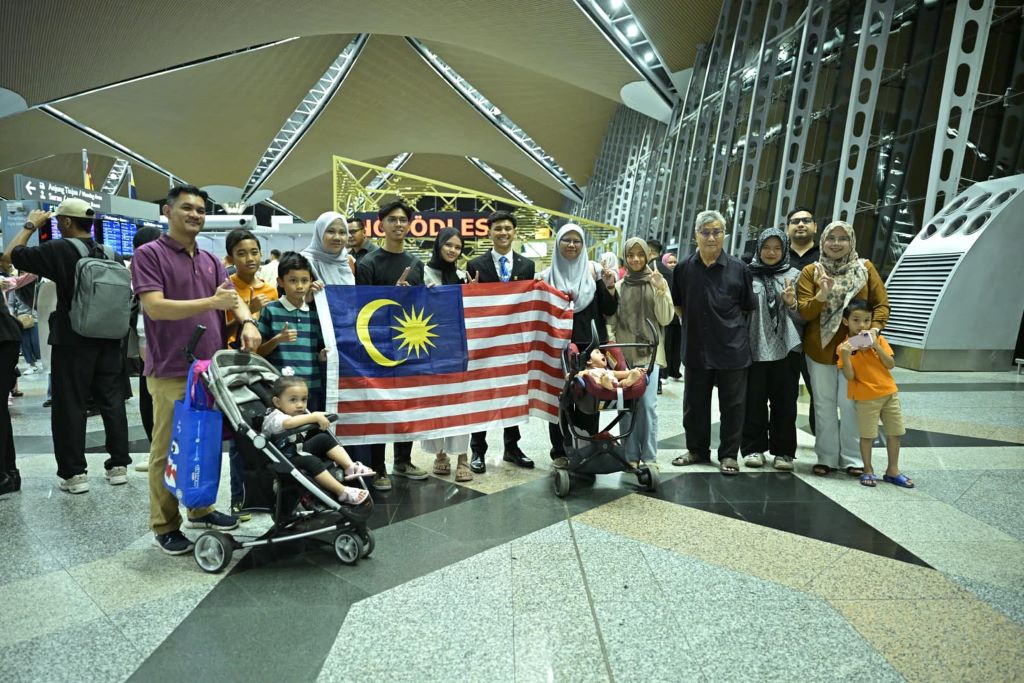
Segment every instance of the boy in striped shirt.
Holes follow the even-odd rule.
[[[303,255],[289,251],[280,258],[278,269],[278,283],[284,293],[283,297],[266,305],[261,312],[257,325],[265,341],[257,352],[280,370],[286,367],[292,368],[295,376],[304,379],[309,389],[308,409],[312,412],[323,410],[325,401],[324,366],[326,359],[326,350],[315,305],[306,299],[314,290],[315,277],[308,261]]]

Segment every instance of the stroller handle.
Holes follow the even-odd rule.
[[[195,353],[194,355],[195,349],[203,335],[207,330],[206,325],[198,324],[189,339],[186,345],[182,350],[188,362],[191,363],[196,360]]]

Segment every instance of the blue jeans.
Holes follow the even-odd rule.
[[[656,461],[658,424],[656,408],[659,367],[655,365],[649,377],[647,387],[644,394],[636,401],[635,414],[626,414],[620,422],[620,433],[626,431],[632,425],[634,430],[623,442],[628,460]]]
[[[26,363],[31,364],[38,362],[41,358],[39,335],[37,325],[31,328],[22,330],[21,343],[21,349]]]

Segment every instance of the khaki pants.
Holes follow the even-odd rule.
[[[152,396],[153,406],[153,428],[149,461],[149,471],[150,525],[155,534],[161,534],[180,529],[182,519],[180,515],[178,501],[164,485],[164,475],[173,424],[174,401],[184,400],[186,381],[186,377],[173,377],[167,378],[147,377],[147,386]],[[215,508],[211,507],[191,509],[188,512],[190,518],[200,517],[211,512]]]

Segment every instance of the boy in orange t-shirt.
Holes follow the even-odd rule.
[[[261,266],[262,258],[260,243],[250,231],[243,229],[236,229],[227,234],[225,241],[227,264],[235,266],[235,273],[229,277],[240,299],[248,304],[253,324],[257,320],[264,306],[271,301],[278,299],[278,292],[276,286],[258,279],[257,273]],[[251,520],[251,514],[243,508],[244,498],[244,475],[242,461],[234,441],[232,439],[229,445],[229,456],[231,503],[232,514],[238,518],[241,523]],[[237,321],[229,310],[226,314],[228,345],[233,344],[239,333]]]
[[[873,311],[869,303],[862,299],[852,299],[844,310],[844,322],[849,330],[849,335],[838,347],[838,364],[848,381],[848,397],[855,402],[860,434],[860,449],[864,464],[864,474],[859,478],[863,486],[875,487],[877,479],[872,469],[871,452],[880,419],[885,430],[888,465],[882,480],[904,488],[914,488],[914,482],[899,470],[898,463],[901,436],[905,434],[905,430],[897,386],[890,372],[894,365],[892,349],[875,328],[871,327]]]

